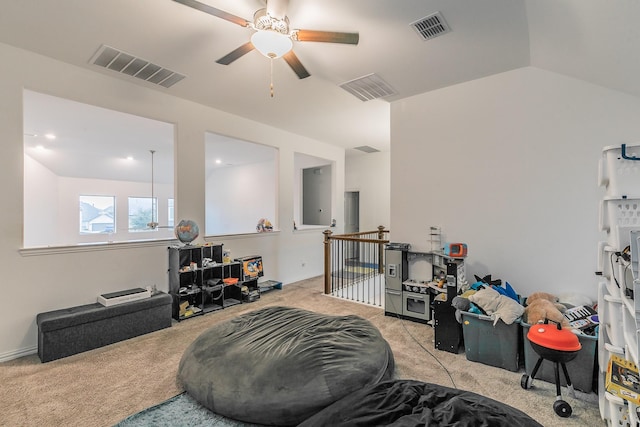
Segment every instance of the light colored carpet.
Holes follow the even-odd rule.
[[[323,279],[319,277],[284,286],[282,290],[265,292],[257,302],[239,305],[176,323],[170,328],[48,363],[41,364],[36,354],[0,364],[0,425],[23,426],[112,426],[131,415],[180,394],[183,390],[175,383],[178,363],[186,347],[202,332],[216,323],[265,306],[279,305],[302,308],[328,314],[356,314],[372,322],[391,345],[397,365],[396,376],[466,389],[506,403],[525,412],[547,427],[562,426],[605,426],[600,417],[596,395],[579,393],[577,399],[570,398],[563,388],[563,398],[573,406],[572,418],[558,418],[552,408],[555,397],[555,385],[537,380],[533,389],[523,390],[520,386],[521,374],[468,361],[464,353],[456,354],[435,350],[433,329],[426,325],[385,316],[382,309],[323,295]]]

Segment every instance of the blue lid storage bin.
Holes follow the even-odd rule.
[[[577,335],[582,348],[574,359],[566,363],[566,365],[573,387],[578,390],[589,393],[594,392],[594,374],[597,368],[596,362],[597,346],[597,336]],[[524,354],[525,370],[530,376],[539,357],[539,356],[532,347],[527,335],[531,325],[523,322],[522,327],[524,350]],[[545,359],[538,371],[535,378],[555,384],[554,363]],[[561,371],[560,373],[561,385],[566,387],[566,381]]]
[[[510,325],[505,324],[501,319],[494,325],[492,319],[488,316],[467,312],[462,312],[462,326],[466,357],[468,360],[516,372],[520,369],[522,343],[521,324],[517,321]]]

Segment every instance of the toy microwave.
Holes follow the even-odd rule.
[[[444,248],[444,252],[446,256],[457,258],[466,257],[467,255],[467,244],[463,243],[447,243]]]

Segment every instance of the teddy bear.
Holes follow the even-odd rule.
[[[566,311],[566,307],[558,302],[558,298],[553,294],[542,292],[537,292],[530,295],[527,299],[523,319],[527,323],[531,325],[548,319],[561,324],[563,328],[571,329],[568,319],[564,317],[563,312]]]

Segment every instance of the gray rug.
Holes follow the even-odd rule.
[[[210,411],[192,398],[186,393],[182,393],[165,401],[130,416],[118,423],[115,427],[146,427],[150,426],[159,427],[169,427],[182,426],[197,427],[201,426],[230,427],[261,427],[254,424],[248,424],[221,416]]]

